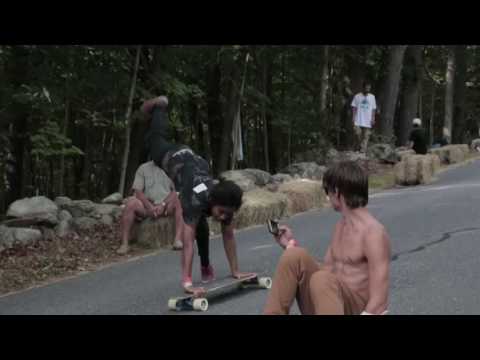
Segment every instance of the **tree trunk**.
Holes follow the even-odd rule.
[[[210,145],[212,160],[212,170],[215,177],[219,174],[220,151],[222,140],[222,123],[221,104],[220,100],[221,94],[220,88],[221,84],[221,70],[219,61],[216,58],[209,68],[207,79],[207,107],[208,129],[210,140]],[[217,57],[217,53],[215,53],[215,57]]]
[[[401,105],[399,129],[397,143],[398,146],[404,146],[407,144],[412,125],[412,120],[418,116],[419,98],[420,87],[422,79],[422,73],[423,69],[422,60],[423,46],[414,45],[413,46],[409,46],[405,53],[405,56],[403,70],[403,85],[404,87]]]
[[[431,107],[431,111],[429,123],[429,142],[430,146],[433,144],[434,140],[434,127],[435,107],[435,98],[436,88],[434,82],[432,85],[432,90]]]
[[[233,126],[233,122],[237,108],[238,94],[239,93],[237,88],[239,81],[239,70],[235,63],[233,56],[228,60],[229,74],[230,75],[227,95],[228,93],[225,115],[223,118],[223,122],[219,160],[217,169],[219,173],[226,171],[229,167],[229,163],[232,147],[232,137],[231,137]]]
[[[123,195],[125,190],[125,183],[129,154],[130,146],[131,124],[131,116],[133,99],[135,94],[136,86],[136,82],[139,65],[141,46],[138,46],[137,49],[135,62],[132,79],[127,109],[125,117],[125,148],[121,167],[120,180],[118,191],[120,193]]]
[[[329,65],[329,45],[323,45],[321,49],[321,74],[320,97],[320,119],[321,123],[325,118],[326,116],[327,98],[328,81]]]
[[[456,68],[454,84],[454,98],[453,121],[452,143],[466,143],[465,103],[466,88],[467,64],[467,60],[466,58],[467,54],[465,45],[457,45],[455,48],[455,56]]]
[[[445,107],[444,124],[444,128],[448,130],[448,134],[451,140],[452,131],[453,109],[454,89],[455,67],[455,52],[452,47],[448,51],[447,65],[446,70],[445,98]]]
[[[380,129],[381,134],[389,140],[393,137],[394,116],[396,108],[399,86],[404,55],[407,47],[408,46],[398,45],[390,48],[387,72],[387,76],[384,82],[382,94],[381,112]]]
[[[268,99],[267,88],[267,69],[268,65],[267,61],[267,54],[265,54],[263,63],[262,80],[262,90],[264,97],[262,101],[262,113],[263,135],[264,158],[265,164],[265,169],[268,173],[270,171],[269,152],[269,142],[268,131],[267,114],[266,116],[267,110],[267,103]]]
[[[60,171],[58,179],[58,191],[57,196],[63,196],[64,194],[64,187],[65,165],[65,156],[63,153],[60,157]],[[62,126],[62,135],[66,137],[69,122],[70,104],[69,100],[68,95],[66,95],[65,104],[65,113],[64,120]],[[66,94],[68,94],[68,90],[67,89]]]

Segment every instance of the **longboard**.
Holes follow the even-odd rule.
[[[197,298],[192,294],[186,295],[181,297],[171,298],[168,301],[168,309],[176,311],[207,311],[209,306],[208,299],[211,299],[221,294],[242,288],[252,287],[256,288],[271,289],[272,281],[270,277],[258,277],[258,275],[253,275],[242,279],[235,279],[231,278],[215,281],[207,286],[205,286],[206,293],[201,297]]]

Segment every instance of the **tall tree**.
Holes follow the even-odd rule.
[[[423,66],[422,62],[423,46],[413,45],[406,49],[403,70],[403,88],[401,105],[399,129],[397,143],[398,146],[403,146],[407,143],[413,118],[419,116],[419,109],[420,89],[423,76]]]
[[[129,97],[128,102],[125,118],[125,146],[122,163],[121,167],[120,180],[118,191],[119,193],[123,194],[125,189],[125,181],[130,147],[131,122],[131,118],[133,99],[135,94],[137,79],[137,75],[139,66],[140,58],[141,46],[137,46],[132,78]]]
[[[382,89],[382,99],[380,109],[381,114],[379,126],[381,134],[388,139],[391,139],[393,135],[394,118],[397,102],[398,93],[404,56],[407,46],[401,45],[397,45],[389,47],[389,58],[387,68],[387,74]]]
[[[453,121],[452,142],[457,143],[464,143],[466,140],[466,120],[465,116],[466,98],[467,63],[467,45],[458,45],[454,47],[456,67],[455,65],[454,96]]]
[[[453,108],[454,94],[455,65],[455,52],[453,47],[449,47],[448,52],[445,79],[445,104],[444,127],[448,132],[448,134],[451,138],[452,132]]]

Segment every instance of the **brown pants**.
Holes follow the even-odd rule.
[[[295,297],[302,315],[353,315],[360,314],[365,308],[367,302],[347,287],[332,273],[326,270],[322,269],[322,265],[309,255],[305,249],[296,247],[285,250],[279,262],[265,308],[263,313],[271,315],[288,315]]]
[[[371,129],[366,127],[354,126],[357,137],[360,144],[360,151],[364,153],[366,153],[367,148],[369,140],[371,133]]]

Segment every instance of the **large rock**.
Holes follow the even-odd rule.
[[[369,147],[367,151],[368,158],[377,160],[381,162],[393,164],[397,163],[400,160],[397,155],[393,147],[389,144],[374,144]]]
[[[282,172],[290,175],[295,178],[303,178],[315,180],[321,180],[326,170],[325,166],[320,166],[314,162],[305,162],[301,163],[296,163],[292,164],[281,171]]]
[[[72,201],[69,203],[64,205],[63,208],[70,212],[74,218],[83,217],[87,216],[95,210],[95,203],[89,200],[74,200],[76,201]]]
[[[20,228],[12,228],[14,232],[14,236],[15,240],[21,243],[26,245],[42,239],[42,235],[41,231],[36,229]]]
[[[471,150],[480,152],[480,138],[472,140],[471,145]]]
[[[66,220],[61,220],[60,222],[55,229],[56,236],[63,237],[67,235],[72,232],[73,232],[73,219],[70,219]]]
[[[0,252],[2,247],[3,249],[12,247],[16,242],[26,245],[42,239],[42,235],[41,231],[36,229],[22,228],[12,228],[0,225]]]
[[[122,203],[123,197],[120,193],[116,192],[108,196],[102,200],[102,203],[106,204],[110,204],[119,205]]]
[[[111,225],[113,224],[113,220],[112,216],[108,215],[102,215],[101,219],[100,220],[101,223],[105,225]]]
[[[73,219],[73,223],[74,227],[77,231],[83,231],[88,230],[99,224],[99,221],[89,217],[79,217]]]
[[[13,244],[15,240],[14,236],[14,232],[13,229],[3,225],[0,225],[0,251],[2,251],[7,248],[10,248]]]
[[[362,161],[367,160],[367,155],[363,153],[350,151],[340,152],[332,148],[327,152],[326,161],[327,166],[329,166],[335,163],[342,161]]]
[[[265,171],[258,169],[246,168],[248,169],[243,169],[242,171],[253,176],[255,184],[256,185],[261,187],[273,182],[272,175],[266,171]]]
[[[55,218],[58,210],[58,206],[52,201],[46,197],[42,196],[38,196],[36,197],[26,198],[18,200],[12,203],[9,207],[7,212],[7,216],[14,217],[28,217],[40,214],[50,213],[55,215]]]
[[[66,210],[61,210],[59,213],[58,218],[60,222],[64,221],[68,221],[72,219],[73,218],[71,214]]]
[[[286,182],[292,181],[293,179],[293,177],[292,176],[288,174],[279,173],[272,176],[272,179],[274,183],[279,184]]]
[[[232,181],[235,183],[245,192],[252,190],[256,188],[255,177],[250,173],[246,172],[242,170],[232,170],[224,172],[220,175],[224,179]]]
[[[73,201],[70,198],[62,196],[58,196],[60,197],[56,197],[54,201],[56,204],[60,209],[64,209],[65,205],[69,204]]]

